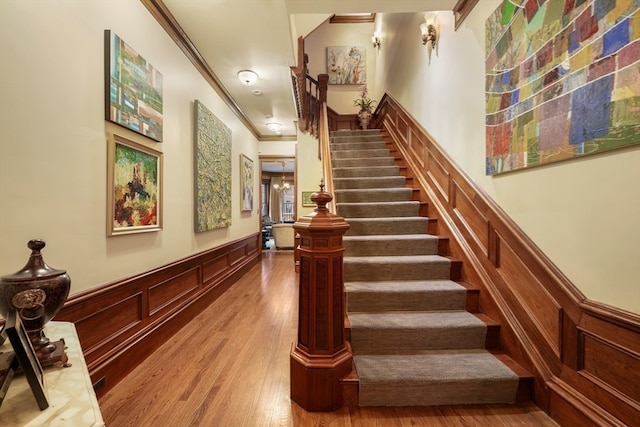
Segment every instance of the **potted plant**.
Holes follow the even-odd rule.
[[[354,106],[357,106],[361,109],[358,113],[358,118],[362,129],[367,129],[370,120],[372,116],[372,110],[375,105],[377,101],[374,100],[368,97],[368,91],[366,85],[362,85],[360,89],[360,98],[354,100]]]

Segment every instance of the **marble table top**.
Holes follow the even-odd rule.
[[[26,379],[23,374],[16,375],[10,385],[0,410],[0,426],[41,427],[63,427],[105,426],[79,342],[74,323],[52,321],[45,326],[45,334],[52,342],[63,338],[67,347],[68,363],[72,365],[68,367],[51,366],[44,368],[44,372],[49,404],[47,409],[40,411]],[[11,351],[11,345],[8,339],[0,347],[0,351],[5,352]]]

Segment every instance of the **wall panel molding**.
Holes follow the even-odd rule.
[[[640,315],[588,300],[487,194],[470,179],[430,138],[427,132],[389,95],[384,94],[372,123],[382,130],[385,141],[400,153],[396,161],[405,166],[414,188],[419,188],[429,207],[428,216],[437,220],[438,234],[449,238],[452,256],[463,261],[462,279],[480,288],[480,307],[483,312],[501,324],[501,345],[510,356],[534,375],[534,402],[563,425],[630,425],[636,422],[640,404]]]
[[[175,333],[186,323],[209,305],[254,265],[261,260],[261,237],[258,232],[245,237],[157,268],[73,295],[69,298],[55,320],[71,322],[75,324],[92,380],[94,384],[103,379],[104,388],[97,390],[99,396],[112,387],[165,342],[168,337]]]

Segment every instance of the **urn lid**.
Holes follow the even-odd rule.
[[[60,276],[66,274],[66,270],[60,270],[49,267],[44,261],[40,251],[44,248],[46,244],[43,240],[37,239],[33,239],[28,242],[28,246],[32,251],[27,264],[19,271],[13,274],[4,276],[1,277],[2,281],[14,282],[21,281],[25,281],[41,279],[48,279],[56,276]]]

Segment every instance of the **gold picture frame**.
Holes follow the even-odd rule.
[[[113,133],[109,139],[108,157],[108,171],[107,236],[158,231],[162,229],[162,189],[163,156],[161,152]]]
[[[302,206],[305,207],[314,207],[317,205],[311,199],[311,195],[314,193],[311,191],[303,191],[302,194]]]

